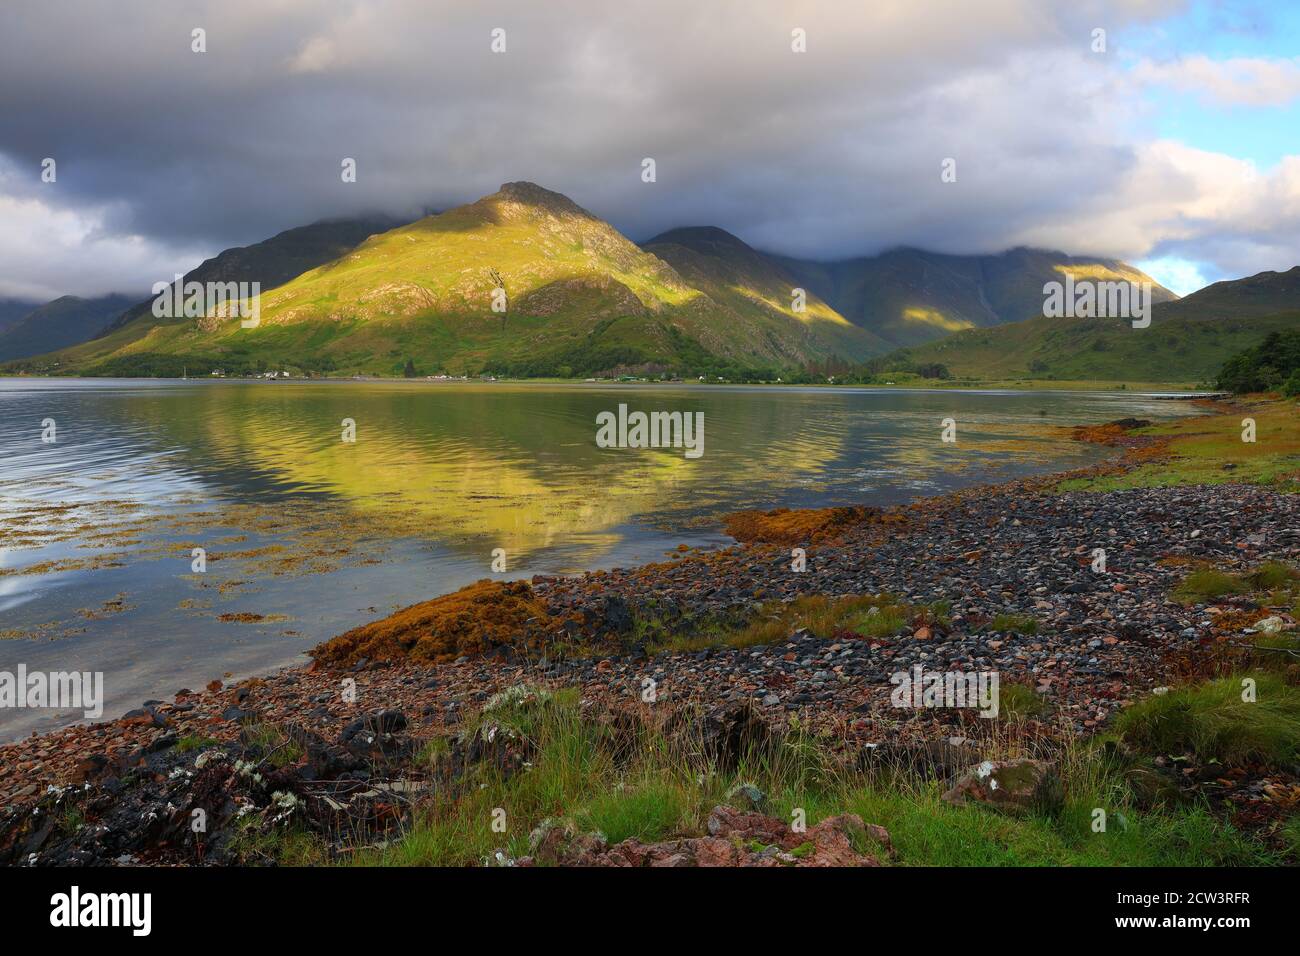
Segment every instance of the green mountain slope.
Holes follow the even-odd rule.
[[[1117,260],[1072,256],[1057,252],[1017,247],[999,255],[955,256],[902,247],[876,256],[828,263],[773,257],[787,272],[853,322],[897,346],[916,345],[968,328],[990,327],[1042,314],[1044,284],[1062,280],[1068,271],[1078,279],[1153,282],[1152,297],[1155,302],[1174,300],[1175,295],[1135,268]]]
[[[1217,283],[1179,300],[1155,305],[1150,328],[1136,329],[1123,319],[1036,318],[995,328],[966,330],[938,341],[903,350],[880,361],[887,365],[942,363],[954,376],[993,380],[1026,378],[1076,380],[1197,382],[1211,381],[1227,358],[1260,342],[1271,332],[1300,327],[1300,270],[1299,266],[1285,273],[1265,272],[1252,277]]]
[[[351,373],[397,374],[410,358],[420,373],[498,370],[522,374],[576,374],[623,365],[702,366],[729,363],[779,368],[834,354],[860,358],[881,350],[871,337],[819,302],[799,316],[767,299],[786,279],[747,295],[735,291],[716,299],[693,285],[663,259],[639,247],[565,197],[529,183],[511,183],[478,201],[371,237],[344,255],[311,269],[262,296],[260,326],[243,329],[238,318],[156,320],[150,314],[131,320],[104,338],[53,357],[78,371],[110,374],[173,373],[182,361],[193,370],[209,363],[231,370],[265,367]],[[492,308],[498,276],[504,283],[508,310],[503,315]]]
[[[96,335],[121,314],[136,299],[124,295],[112,294],[89,299],[72,296],[64,296],[36,308],[0,333],[0,361],[24,358],[85,341]]]

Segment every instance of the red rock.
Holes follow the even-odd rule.
[[[816,867],[880,865],[874,858],[857,853],[851,837],[866,833],[890,851],[890,835],[882,827],[865,825],[857,815],[846,814],[825,820],[801,833],[793,831],[787,821],[721,805],[711,812],[707,825],[709,835],[645,844],[633,838],[608,848],[597,837],[575,835],[569,826],[553,826],[538,834],[536,858],[565,865],[635,867]]]

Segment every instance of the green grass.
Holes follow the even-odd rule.
[[[689,790],[678,783],[650,776],[636,781],[620,783],[615,791],[595,796],[576,818],[584,830],[602,832],[611,844],[632,838],[651,843],[669,837],[691,816],[692,806]]]
[[[1210,603],[1219,599],[1235,595],[1250,595],[1260,604],[1267,607],[1292,607],[1293,612],[1300,595],[1300,572],[1284,562],[1270,561],[1244,572],[1234,573],[1210,567],[1200,567],[1188,573],[1172,590],[1172,597],[1184,603]]]
[[[1035,691],[1025,684],[1013,683],[1000,683],[998,698],[998,719],[1013,721],[1041,715],[1045,710],[1045,704]]]
[[[1171,487],[1193,484],[1245,483],[1266,485],[1287,492],[1300,491],[1300,407],[1295,400],[1259,400],[1246,401],[1229,413],[1180,419],[1136,432],[1168,440],[1163,453],[1124,472],[1063,481],[1057,485],[1057,491],[1109,491],[1143,487]],[[1248,443],[1242,440],[1244,418],[1255,419],[1257,440]]]
[[[844,629],[865,638],[882,638],[898,634],[907,626],[910,615],[907,606],[886,604],[873,606],[866,612],[852,616],[844,622]]]
[[[198,735],[188,735],[178,741],[175,747],[176,751],[182,753],[187,753],[195,750],[199,750],[209,746],[215,745],[217,742],[214,738]]]
[[[1283,829],[1283,837],[1287,842],[1290,856],[1295,859],[1300,859],[1300,812],[1291,815]]]
[[[501,850],[513,858],[528,853],[528,833],[545,819],[567,821],[580,832],[601,831],[611,843],[632,837],[647,842],[701,834],[709,812],[738,782],[754,783],[767,794],[771,815],[784,820],[800,809],[810,825],[847,811],[889,830],[897,857],[865,839],[858,849],[895,865],[962,866],[1089,865],[1201,866],[1264,865],[1281,862],[1277,854],[1198,804],[1172,804],[1153,809],[1136,800],[1122,768],[1104,758],[1102,748],[1075,743],[1058,755],[1066,796],[1059,806],[1013,817],[975,806],[952,807],[939,799],[943,786],[896,770],[869,772],[852,770],[831,756],[827,740],[794,726],[777,747],[745,755],[730,771],[704,757],[700,749],[644,727],[631,740],[613,741],[606,724],[585,719],[575,695],[526,696],[503,703],[471,724],[472,729],[493,725],[526,735],[534,748],[527,768],[506,779],[488,766],[471,767],[456,797],[432,799],[405,830],[385,846],[362,847],[344,858],[356,865],[479,865]],[[1096,833],[1093,824],[1098,807],[1107,811],[1107,829]],[[492,829],[495,811],[504,811],[505,832]]]
[[[1190,573],[1173,589],[1173,597],[1186,603],[1204,602],[1232,594],[1238,594],[1249,590],[1248,586],[1239,576],[1209,568],[1203,568]]]
[[[273,768],[281,768],[294,764],[304,756],[304,751],[301,745],[291,739],[277,726],[268,722],[249,721],[243,728],[242,735],[247,745],[262,752],[262,761]]]
[[[1139,702],[1122,711],[1115,722],[1115,733],[1127,744],[1155,754],[1193,753],[1202,762],[1216,762],[1226,767],[1240,767],[1256,762],[1275,767],[1291,766],[1300,756],[1300,690],[1273,673],[1255,673],[1255,700],[1243,700],[1242,676],[1226,677],[1189,687],[1177,688]]]
[[[1092,831],[1093,811],[1107,805],[1077,800],[1052,819],[1041,816],[1014,819],[976,807],[951,807],[939,800],[937,788],[926,791],[903,793],[866,789],[851,792],[843,803],[847,810],[888,829],[902,864],[921,866],[1195,866],[1260,865],[1275,862],[1274,856],[1244,835],[1197,806],[1171,814],[1142,813],[1109,805],[1104,833]]]
[[[330,863],[329,850],[319,836],[297,825],[284,825],[268,830],[261,828],[260,821],[250,816],[236,822],[237,829],[230,848],[233,855],[245,864],[289,866],[293,867],[322,866]]]
[[[1002,614],[997,614],[988,625],[986,629],[995,632],[1010,632],[1025,635],[1034,635],[1038,633],[1038,621],[1030,615]]]
[[[683,633],[679,625],[652,618],[640,618],[634,623],[633,641],[645,642],[650,653],[665,651],[682,652],[724,647],[739,648],[786,643],[793,632],[803,628],[822,640],[842,636],[866,639],[883,638],[901,633],[916,618],[932,623],[944,621],[949,605],[940,601],[929,608],[904,604],[891,594],[877,594],[834,597],[818,595],[800,597],[788,602],[768,602],[744,623],[710,622]]]
[[[1251,588],[1258,591],[1269,590],[1279,590],[1294,586],[1300,579],[1300,573],[1286,563],[1278,561],[1270,561],[1260,565],[1249,573],[1247,580]]]
[[[1156,307],[1151,327],[1135,330],[1128,321],[1117,319],[1082,319],[1037,317],[1004,325],[966,330],[894,354],[913,364],[938,363],[947,366],[954,378],[984,381],[1021,379],[1102,380],[1116,382],[1211,382],[1227,360],[1244,349],[1258,345],[1271,332],[1293,328],[1300,319],[1300,314],[1281,305],[1273,315],[1255,315],[1229,318],[1194,315],[1174,315],[1179,303]]]

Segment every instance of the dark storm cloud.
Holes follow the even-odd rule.
[[[0,39],[0,204],[11,224],[0,224],[0,252],[15,250],[0,285],[39,287],[139,287],[212,252],[318,218],[368,211],[404,213],[468,202],[506,181],[528,179],[560,191],[639,240],[678,224],[719,224],[758,246],[798,256],[843,257],[903,243],[956,252],[994,251],[1022,241],[1067,246],[1073,251],[1137,255],[1152,244],[1138,229],[1117,230],[1097,196],[1122,196],[1143,162],[1140,111],[1133,109],[1119,59],[1089,51],[1094,26],[1112,31],[1169,11],[1173,2],[984,2],[780,3],[661,0],[654,3],[283,2],[143,3],[95,1],[6,5]],[[59,161],[57,184],[39,183],[39,162],[47,155]],[[958,159],[958,183],[939,182],[944,157]],[[342,158],[358,160],[358,183],[340,182]],[[490,30],[506,29],[507,53],[490,52]],[[657,160],[658,182],[641,183],[642,158]],[[791,52],[791,29],[806,29],[808,53]],[[207,53],[191,52],[191,30],[206,29]],[[54,233],[57,241],[17,234],[23,228]],[[103,254],[88,268],[86,244]]]

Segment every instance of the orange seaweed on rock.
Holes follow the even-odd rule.
[[[855,506],[794,510],[783,508],[768,511],[748,510],[735,512],[724,517],[724,527],[727,533],[737,540],[745,543],[804,544],[831,539],[839,536],[851,528],[882,516],[881,508]]]
[[[1074,426],[1069,429],[1071,438],[1076,441],[1109,445],[1123,444],[1125,439],[1130,437],[1133,431],[1151,426],[1152,421],[1143,419],[1129,418],[1122,419],[1099,425],[1084,425]]]
[[[480,654],[502,645],[521,647],[530,638],[559,626],[560,622],[535,595],[527,582],[501,582],[484,579],[452,593],[402,609],[385,618],[353,629],[321,644],[308,653],[320,665],[350,665],[363,658],[374,660],[413,660],[438,663],[451,661],[463,655]]]

